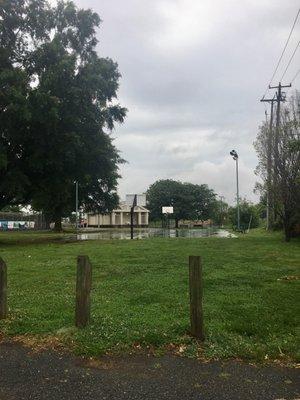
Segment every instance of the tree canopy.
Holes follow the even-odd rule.
[[[245,199],[241,199],[240,202],[239,206],[240,212],[240,224],[242,228],[255,228],[259,226],[259,221],[260,223],[259,216],[259,206],[253,204]],[[229,219],[233,226],[237,226],[237,208],[236,206],[234,207],[230,207],[229,210]]]
[[[262,184],[257,187],[261,191],[262,197],[265,197],[269,191],[269,202],[271,211],[273,227],[279,225],[284,227],[286,240],[290,240],[293,229],[297,223],[300,223],[300,148],[299,144],[300,140],[300,93],[296,91],[289,99],[285,106],[281,108],[280,119],[280,125],[278,130],[274,127],[270,128],[269,124],[263,123],[260,129],[255,143],[255,147],[259,161],[256,172],[262,179]],[[270,148],[270,175],[268,179],[268,160],[269,146]]]
[[[209,189],[207,185],[197,185],[189,183],[184,183],[169,179],[164,180],[158,180],[150,186],[147,192],[147,207],[149,208],[151,219],[155,220],[162,219],[162,206],[173,206],[174,212],[172,216],[176,222],[177,227],[180,219],[200,220],[203,221],[212,217],[216,206],[216,196],[213,190]]]
[[[10,203],[29,203],[37,210],[42,210],[49,221],[55,221],[58,229],[62,217],[74,210],[74,181],[79,183],[79,201],[87,210],[108,211],[117,205],[118,201],[117,191],[118,165],[122,160],[109,133],[116,124],[124,121],[126,110],[116,102],[120,76],[117,64],[110,59],[99,57],[96,52],[96,30],[101,22],[99,16],[90,10],[78,9],[72,1],[60,1],[52,8],[45,0],[3,0],[0,17],[0,59],[1,63],[0,84],[0,110],[1,134],[0,163],[0,207]]]

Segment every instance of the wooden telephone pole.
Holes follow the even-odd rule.
[[[268,231],[271,227],[271,193],[272,171],[272,149],[273,127],[273,120],[274,108],[274,104],[276,100],[275,97],[271,99],[261,99],[261,102],[267,102],[271,104],[271,111],[270,115],[269,128],[267,131],[267,195],[266,220],[267,220],[266,224],[266,228]]]
[[[287,85],[283,85],[282,86],[280,82],[278,86],[270,86],[269,84],[269,89],[279,89],[276,93],[275,99],[277,104],[276,111],[276,126],[274,140],[274,158],[275,170],[276,174],[279,171],[276,171],[278,158],[279,154],[278,148],[279,140],[280,120],[280,114],[281,102],[285,102],[286,100],[285,93],[282,92],[282,88],[287,88],[291,87],[291,84]]]
[[[291,87],[291,84],[287,85],[283,85],[279,82],[279,86],[270,86],[269,84],[269,89],[278,89],[274,97],[268,99],[262,98],[260,102],[267,102],[271,104],[271,109],[269,126],[267,138],[267,210],[266,214],[267,224],[266,228],[268,231],[271,227],[271,219],[272,221],[270,209],[273,208],[274,210],[274,199],[271,199],[271,188],[272,178],[276,181],[278,171],[277,170],[278,161],[279,155],[278,147],[279,141],[280,119],[280,110],[281,102],[285,102],[286,98],[284,93],[282,92],[282,88]],[[276,113],[276,126],[275,135],[273,135],[274,105],[277,102]],[[274,176],[272,177],[272,162],[274,167]],[[274,148],[274,154],[271,153]]]

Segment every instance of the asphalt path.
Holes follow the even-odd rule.
[[[142,355],[115,357],[105,357],[97,359],[86,359],[55,351],[44,350],[37,352],[33,350],[12,342],[2,342],[0,346],[0,400],[106,400],[140,399],[147,400],[170,399],[191,400],[278,400],[300,400],[300,384],[299,369],[276,366],[256,366],[236,361],[220,362],[201,362],[196,360],[168,355],[161,357]]]

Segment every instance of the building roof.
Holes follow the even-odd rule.
[[[130,212],[131,207],[130,206],[125,203],[127,202],[121,202],[117,209],[113,209],[113,212]],[[134,209],[135,212],[139,212],[137,211],[149,213],[149,211],[146,207],[140,206],[135,206]]]

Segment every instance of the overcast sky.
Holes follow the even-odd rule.
[[[111,58],[118,63],[122,77],[120,83],[119,102],[129,110],[125,123],[114,130],[115,143],[128,163],[121,167],[122,178],[119,185],[119,192],[122,198],[128,193],[141,193],[147,190],[148,186],[158,179],[170,178],[199,184],[206,183],[230,203],[234,200],[235,182],[234,162],[229,155],[229,150],[236,149],[240,157],[240,195],[254,201],[258,198],[252,193],[257,176],[253,173],[257,162],[253,144],[260,123],[264,118],[264,105],[259,101],[270,79],[286,40],[299,7],[299,0],[91,0],[75,0],[80,7],[91,8],[99,14],[103,22],[98,33],[99,42],[98,49],[100,56]],[[299,19],[280,69],[273,82],[277,83],[284,68],[300,37],[300,22]],[[300,65],[300,48],[286,75],[286,82],[292,79]],[[299,88],[300,78],[293,83]]]

